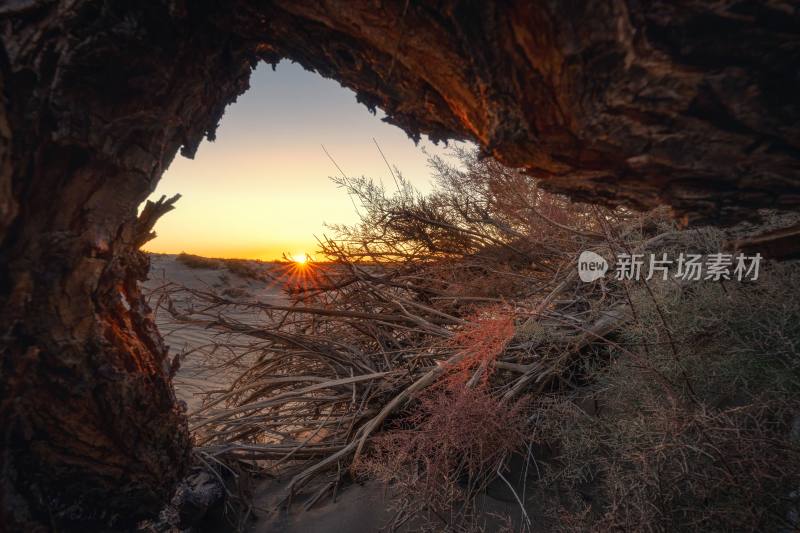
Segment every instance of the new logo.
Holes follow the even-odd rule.
[[[609,265],[605,258],[594,252],[590,251],[583,251],[578,258],[578,273],[581,280],[585,282],[592,282],[604,276],[608,269]]]

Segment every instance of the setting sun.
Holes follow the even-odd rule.
[[[297,253],[299,254],[294,254],[292,257],[292,261],[298,264],[305,264],[308,262],[309,258],[307,254],[305,253]]]

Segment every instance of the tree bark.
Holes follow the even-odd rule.
[[[0,321],[3,339],[0,366],[0,452],[2,473],[0,520],[11,531],[126,528],[158,512],[185,471],[191,455],[185,412],[177,405],[171,382],[171,362],[138,285],[148,273],[148,258],[138,250],[165,204],[149,207],[137,221],[137,206],[146,198],[180,146],[190,153],[218,120],[226,103],[246,88],[254,56],[241,50],[241,40],[211,27],[205,13],[196,19],[172,5],[141,2],[19,2],[6,6],[1,24],[3,51],[0,61],[4,95],[0,126],[0,191],[12,191],[0,197]]]
[[[494,157],[544,180],[545,186],[578,199],[643,209],[667,203],[683,218],[723,223],[753,216],[759,208],[797,209],[800,199],[800,16],[795,2],[776,0],[649,0],[427,1],[153,0],[12,0],[0,4],[0,274],[2,479],[0,509],[5,523],[30,530],[93,524],[127,525],[157,510],[184,471],[190,452],[185,419],[173,396],[167,352],[137,285],[147,272],[147,258],[137,250],[150,230],[136,221],[136,212],[178,150],[191,158],[203,138],[211,139],[226,105],[247,89],[249,73],[256,62],[292,59],[355,90],[361,103],[387,111],[389,121],[415,137],[473,139]]]
[[[758,208],[797,209],[800,202],[800,8],[796,2],[775,0],[613,0],[486,2],[304,2],[277,0],[261,10],[267,13],[261,28],[247,29],[267,41],[258,50],[267,61],[287,56],[356,90],[360,101],[388,112],[388,120],[415,136],[425,132],[435,138],[461,137],[476,140],[485,151],[510,166],[522,167],[553,191],[565,193],[577,200],[648,209],[665,203],[688,222],[730,223],[754,216]]]

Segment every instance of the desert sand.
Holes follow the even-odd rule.
[[[175,390],[179,400],[185,402],[190,413],[201,406],[204,393],[227,387],[235,376],[229,371],[222,371],[216,367],[214,357],[208,355],[215,343],[224,340],[218,332],[200,326],[179,324],[164,309],[157,309],[155,315],[156,322],[169,348],[170,357],[180,356],[180,367],[174,379]],[[151,254],[150,276],[143,286],[151,295],[151,307],[155,308],[160,288],[171,283],[193,289],[211,291],[231,295],[244,301],[257,301],[274,304],[287,301],[279,285],[237,275],[224,267],[216,269],[191,267],[177,260],[174,254]],[[267,318],[249,311],[240,313],[235,317],[255,325]],[[277,268],[276,263],[248,262],[253,268],[266,270]],[[185,304],[187,296],[182,296],[180,303]]]

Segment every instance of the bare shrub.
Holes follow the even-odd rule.
[[[654,283],[649,292],[640,286],[631,289],[631,305],[636,308],[637,320],[619,332],[619,344],[647,349],[647,359],[633,359],[618,351],[609,366],[594,370],[594,385],[582,391],[603,404],[598,415],[589,415],[569,399],[554,397],[540,404],[535,438],[550,442],[557,439],[560,459],[550,464],[549,482],[560,484],[572,497],[566,502],[553,501],[554,522],[566,530],[737,531],[774,531],[796,527],[787,518],[789,496],[800,483],[800,443],[791,433],[799,411],[800,374],[798,357],[800,302],[785,295],[785,288],[796,282],[800,269],[795,265],[773,265],[755,284],[700,284],[684,287]],[[671,402],[651,376],[656,372],[671,384],[679,402]],[[673,351],[664,329],[669,329],[677,351]],[[591,492],[591,503],[581,495]]]
[[[572,499],[552,501],[553,509],[561,512],[554,520],[563,530],[576,531],[640,530],[663,531],[763,531],[791,527],[786,518],[788,495],[797,488],[799,455],[797,445],[787,438],[786,416],[798,407],[784,402],[760,402],[734,408],[716,409],[706,406],[693,410],[671,411],[644,405],[639,413],[608,413],[598,418],[590,418],[569,402],[547,406],[549,424],[539,426],[540,438],[558,438],[561,445],[559,461],[552,463],[546,482],[559,484]]]
[[[226,259],[221,262],[227,270],[232,273],[246,279],[251,279],[257,281],[263,281],[269,279],[265,271],[266,269],[253,264],[254,260],[230,259]]]
[[[424,516],[428,525],[437,524],[436,529],[453,530],[470,525],[475,498],[497,474],[506,459],[523,445],[527,436],[524,399],[508,403],[492,394],[489,382],[495,360],[501,355],[514,335],[513,316],[493,308],[450,340],[465,356],[448,367],[439,380],[415,398],[415,405],[392,426],[373,440],[370,454],[356,464],[357,471],[392,485],[399,497],[399,516]]]
[[[355,264],[366,262],[391,267],[391,271],[406,274],[417,271],[434,283],[427,288],[453,295],[480,297],[527,296],[543,283],[549,283],[560,266],[588,244],[603,241],[596,207],[572,203],[564,197],[546,192],[532,179],[521,171],[506,167],[489,158],[481,159],[475,152],[455,149],[458,166],[436,157],[430,160],[437,189],[432,193],[422,196],[395,170],[395,192],[369,179],[342,177],[334,180],[363,205],[360,222],[351,226],[333,226],[338,238],[321,242],[323,254],[332,261]]]
[[[176,260],[190,268],[199,269],[214,269],[212,270],[220,269],[222,266],[218,260],[195,255],[182,252],[176,256]]]
[[[227,287],[222,291],[222,295],[228,298],[237,299],[241,299],[245,298],[249,295],[249,291],[245,289],[238,287]]]
[[[474,499],[496,475],[506,459],[524,445],[526,422],[523,406],[519,401],[510,405],[493,396],[483,387],[456,387],[451,384],[434,387],[417,398],[418,405],[392,428],[373,439],[371,454],[357,464],[357,471],[391,485],[398,497],[397,506],[403,516],[420,516],[432,524],[438,524],[437,530],[454,530],[469,524],[474,506]]]
[[[454,496],[438,500],[428,508],[441,511],[448,501],[460,509],[448,523],[460,523],[470,515],[473,497],[495,474],[500,463],[521,441],[526,425],[521,413],[523,398],[563,387],[562,372],[570,373],[578,360],[620,322],[621,316],[590,310],[590,297],[603,289],[575,284],[572,265],[578,250],[605,245],[601,218],[618,221],[628,215],[568,202],[563,198],[542,191],[529,176],[461,151],[462,169],[434,160],[439,191],[421,197],[397,174],[397,193],[391,194],[369,180],[344,178],[339,182],[362,203],[362,223],[337,229],[336,237],[321,241],[321,251],[326,260],[297,269],[287,287],[291,301],[285,304],[248,301],[210,291],[171,287],[160,303],[176,320],[216,331],[222,340],[205,350],[228,367],[243,369],[228,390],[212,392],[204,406],[190,417],[198,454],[203,460],[278,472],[292,468],[291,495],[315,482],[318,496],[331,492],[346,476],[349,464],[381,450],[372,445],[383,431],[406,443],[409,458],[434,446],[439,428],[448,432],[448,444],[429,473],[430,489]],[[515,334],[517,327],[528,330],[534,322],[553,332],[546,339]],[[417,441],[402,429],[400,421],[428,428]],[[248,311],[261,317],[257,325],[243,318]],[[400,493],[399,499],[418,501],[414,494]],[[414,473],[410,458],[403,472]]]
[[[515,327],[513,310],[499,306],[488,306],[470,323],[455,333],[452,338],[448,339],[448,344],[454,347],[463,357],[457,362],[446,364],[446,382],[455,387],[474,387],[479,385],[484,388],[488,385],[488,379],[494,369],[494,363],[504,352],[508,344],[515,335]]]
[[[361,203],[361,223],[339,227],[319,245],[325,260],[292,272],[286,304],[244,301],[233,296],[173,287],[161,302],[177,320],[215,330],[226,338],[208,350],[240,374],[227,390],[215,391],[191,420],[198,453],[206,462],[280,474],[291,471],[290,496],[311,488],[310,506],[348,479],[351,466],[391,484],[399,506],[398,525],[420,517],[421,529],[475,529],[474,501],[508,456],[531,439],[554,451],[556,459],[537,462],[545,473],[536,490],[551,530],[695,531],[786,527],[787,498],[800,484],[796,442],[790,438],[790,426],[797,417],[799,300],[786,293],[799,282],[796,266],[772,267],[758,284],[631,282],[608,277],[594,283],[578,282],[574,263],[581,250],[592,250],[611,259],[616,253],[678,251],[704,254],[719,251],[726,233],[710,229],[680,231],[664,209],[642,214],[574,204],[544,191],[525,174],[463,151],[459,169],[434,158],[438,190],[422,197],[397,172],[395,193],[369,180],[343,177],[338,182]],[[247,311],[260,318],[258,323],[241,318]]]

